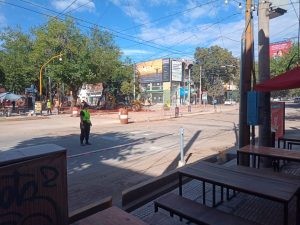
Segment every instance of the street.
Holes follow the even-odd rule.
[[[68,115],[55,115],[36,120],[12,121],[0,121],[1,135],[0,148],[2,152],[10,149],[49,143],[60,145],[67,149],[68,167],[69,209],[72,210],[86,205],[107,196],[112,195],[114,204],[120,205],[121,192],[126,189],[150,178],[160,175],[177,167],[180,158],[179,145],[179,129],[184,127],[185,160],[189,163],[214,154],[237,147],[238,133],[238,108],[229,106],[228,110],[195,115],[187,117],[175,118],[157,121],[121,124],[117,118],[101,115],[92,115],[91,146],[80,146],[79,137],[79,118]],[[299,112],[298,108],[287,107],[286,112],[287,117],[286,130],[292,128],[296,130],[300,128],[300,123],[294,120]]]

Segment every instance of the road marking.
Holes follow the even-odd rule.
[[[91,151],[78,154],[67,156],[67,158],[71,158],[87,155],[89,154],[101,152],[107,150],[115,149],[120,147],[129,146],[131,145],[145,143],[146,141],[145,137],[144,139],[140,140],[125,144],[115,146],[101,149]]]

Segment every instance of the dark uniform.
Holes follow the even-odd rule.
[[[85,140],[85,144],[90,145],[89,140],[90,128],[92,124],[91,125],[90,117],[90,113],[86,110],[87,106],[85,104],[80,112],[80,130],[81,128],[80,141],[81,145],[84,146],[84,138]]]

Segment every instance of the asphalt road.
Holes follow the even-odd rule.
[[[93,126],[91,132],[91,146],[79,146],[79,119],[65,115],[52,116],[42,120],[8,121],[0,121],[1,130],[0,145],[1,152],[16,148],[47,143],[53,143],[67,148],[68,164],[69,207],[71,210],[81,207],[112,194],[114,204],[120,205],[121,192],[127,188],[153,177],[160,175],[177,167],[179,158],[179,129],[184,127],[185,160],[189,163],[216,153],[237,148],[238,122],[238,111],[235,107],[228,111],[165,120],[139,123],[132,123],[125,125],[120,124],[116,119],[103,116],[92,116]],[[297,121],[299,112],[298,107],[287,107],[287,116],[286,129],[298,130],[300,126]]]

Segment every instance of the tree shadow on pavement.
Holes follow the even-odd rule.
[[[152,176],[143,172],[143,162],[142,157],[147,157],[152,151],[142,150],[134,145],[145,143],[145,139],[132,136],[128,133],[123,133],[114,132],[102,134],[92,134],[91,139],[92,145],[88,146],[80,146],[79,138],[79,134],[72,134],[64,136],[47,136],[34,138],[18,143],[13,149],[51,143],[67,148],[68,197],[70,212],[78,208],[82,207],[109,196],[113,196],[113,203],[120,206],[122,191],[139,183],[150,179]]]
[[[183,155],[185,156],[188,152],[190,148],[191,148],[193,144],[197,139],[199,136],[201,132],[200,130],[196,131],[195,133],[189,141],[185,146],[183,150]],[[180,151],[177,156],[169,165],[165,170],[164,172],[168,172],[169,171],[177,168],[178,164],[178,163],[180,160],[181,156],[180,155]]]

